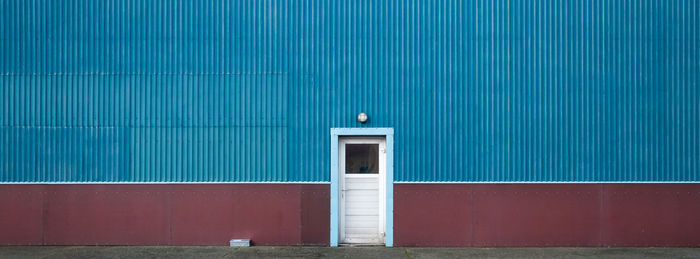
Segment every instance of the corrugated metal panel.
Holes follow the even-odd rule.
[[[700,2],[689,0],[665,1],[640,0],[632,1],[383,1],[110,1],[6,0],[0,2],[0,123],[3,141],[1,181],[311,181],[328,181],[330,127],[395,127],[395,180],[400,181],[700,181]],[[358,112],[368,112],[371,122],[362,126],[353,120]],[[93,170],[80,161],[103,161],[109,161]],[[77,168],[71,176],[59,172],[66,168]],[[41,154],[49,149],[74,151]]]

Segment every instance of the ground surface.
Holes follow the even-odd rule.
[[[241,248],[219,247],[151,247],[97,246],[88,247],[58,246],[53,247],[47,246],[39,247],[21,246],[19,247],[0,247],[0,258],[636,258],[700,258],[700,248],[394,248],[372,247],[342,247],[338,248],[320,247],[257,247]]]

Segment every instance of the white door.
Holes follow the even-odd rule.
[[[385,176],[386,162],[385,138],[360,137],[355,138],[339,138],[339,157],[340,219],[340,242],[348,244],[383,244],[385,240]]]

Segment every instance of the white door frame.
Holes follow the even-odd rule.
[[[394,176],[393,172],[394,148],[394,128],[331,128],[331,156],[330,158],[331,162],[330,175],[331,181],[330,196],[330,246],[338,246],[340,234],[339,230],[340,224],[339,205],[339,151],[339,137],[346,136],[376,136],[385,138],[385,148],[386,152],[385,159],[385,175],[384,173],[385,183],[384,215],[385,237],[385,247],[393,247],[393,188]]]
[[[369,244],[373,243],[378,244],[384,244],[384,237],[386,232],[385,217],[386,183],[386,142],[385,137],[360,137],[344,136],[339,138],[339,165],[338,170],[340,195],[339,212],[340,219],[339,232],[340,241],[344,241],[345,236],[345,211],[346,207],[345,204],[346,200],[345,195],[346,185],[345,183],[347,178],[378,178],[378,201],[379,205],[378,210],[378,234],[382,236],[379,241],[371,241],[369,240],[357,242],[362,243]],[[344,173],[345,163],[345,148],[346,144],[379,144],[378,154],[379,156],[378,174],[349,175]]]

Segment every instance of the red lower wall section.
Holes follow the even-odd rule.
[[[170,185],[152,184],[127,185],[82,184],[78,185],[0,185],[0,245],[228,245],[228,240],[235,238],[249,238],[257,245],[289,245],[312,244],[327,245],[329,237],[329,185],[277,184],[177,184]]]
[[[5,245],[40,245],[44,244],[43,240],[44,212],[43,204],[45,194],[43,186],[33,185],[0,185],[0,244]]]
[[[605,186],[605,195],[602,202],[602,215],[605,224],[603,236],[604,244],[610,246],[691,246],[700,247],[700,184],[676,185],[619,185]]]
[[[328,245],[330,217],[329,184],[152,184],[124,185],[84,184],[80,185],[0,185],[0,245],[226,245],[230,238],[251,238],[256,245]],[[700,184],[396,184],[394,192],[394,238],[396,246],[679,246],[700,247]]]
[[[700,184],[396,184],[394,192],[394,237],[396,246],[667,246],[700,247]]]

